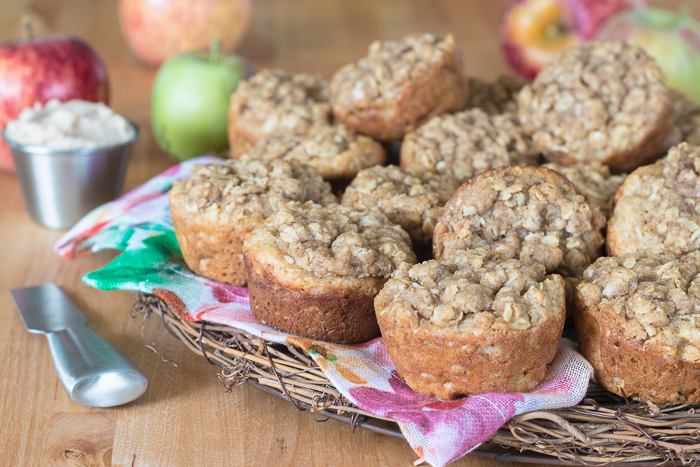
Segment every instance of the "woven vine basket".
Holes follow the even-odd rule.
[[[517,416],[503,426],[489,441],[472,453],[502,461],[534,462],[544,464],[604,465],[622,463],[626,465],[679,465],[694,464],[700,461],[700,410],[688,405],[658,406],[651,403],[631,401],[613,394],[596,384],[591,384],[581,404],[564,409],[536,411]],[[322,421],[331,418],[349,423],[353,432],[358,427],[397,437],[403,437],[397,425],[393,420],[375,416],[356,407],[341,395],[328,380],[321,369],[299,348],[293,345],[272,343],[225,326],[182,320],[164,301],[152,295],[138,294],[131,314],[148,316],[154,313],[160,315],[166,328],[193,351],[222,369],[218,376],[228,391],[243,382],[289,401],[298,409],[310,411],[315,420]]]

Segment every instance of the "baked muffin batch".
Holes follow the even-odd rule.
[[[561,53],[530,84],[504,75],[493,82],[465,76],[453,35],[413,34],[398,41],[373,42],[367,56],[338,70],[328,84],[321,76],[264,70],[241,84],[231,98],[229,128],[231,159],[223,163],[195,166],[189,179],[175,183],[169,194],[175,231],[187,266],[204,277],[249,288],[251,309],[258,318],[274,328],[308,338],[344,344],[360,343],[381,335],[399,375],[417,392],[445,400],[477,393],[529,391],[542,381],[559,345],[567,313],[573,316],[581,351],[593,366],[597,380],[612,392],[657,403],[700,403],[700,146],[700,107],[679,93],[667,89],[657,65],[642,49],[630,42],[589,42]],[[386,165],[385,145],[400,145],[400,166]]]

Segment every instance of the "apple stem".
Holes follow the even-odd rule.
[[[215,38],[213,42],[210,50],[209,61],[212,62],[217,62],[219,61],[220,51],[220,46],[221,42],[219,38]]]
[[[30,41],[33,39],[32,20],[31,16],[27,15],[23,15],[21,19],[23,34],[23,39],[26,41]]]

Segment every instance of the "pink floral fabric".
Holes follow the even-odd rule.
[[[473,450],[488,439],[503,424],[515,415],[534,410],[560,408],[576,404],[584,397],[592,370],[591,365],[564,340],[543,382],[532,392],[525,394],[484,394],[448,402],[424,396],[410,389],[397,374],[381,337],[359,345],[346,346],[310,340],[280,332],[264,324],[253,315],[250,309],[247,289],[223,284],[197,276],[186,267],[174,234],[168,206],[167,192],[174,181],[187,177],[193,164],[219,162],[217,158],[203,157],[179,164],[120,198],[94,210],[58,241],[54,248],[57,254],[69,258],[109,248],[123,250],[122,254],[106,266],[85,276],[83,282],[101,290],[118,289],[144,292],[161,297],[186,320],[203,321],[230,326],[273,342],[288,342],[301,346],[323,370],[336,388],[353,403],[372,414],[396,420],[412,448],[432,466],[441,467]]]

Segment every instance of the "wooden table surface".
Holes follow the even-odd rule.
[[[217,370],[167,333],[159,319],[132,318],[129,313],[134,293],[97,291],[81,284],[81,277],[116,257],[112,251],[68,261],[52,254],[52,246],[63,232],[48,230],[29,220],[16,176],[0,173],[0,425],[0,464],[8,466],[219,466],[223,465],[326,466],[410,466],[418,458],[405,441],[359,429],[352,435],[348,425],[332,420],[318,424],[308,412],[299,412],[290,404],[243,384],[227,394],[217,377]],[[463,51],[466,72],[490,79],[507,70],[497,43],[499,17],[506,0],[481,1],[371,0],[254,0],[254,24],[238,52],[259,67],[279,67],[291,72],[316,71],[329,78],[337,68],[364,55],[371,40],[397,38],[416,31],[453,32]],[[150,387],[140,399],[122,407],[107,409],[81,408],[70,401],[56,379],[45,338],[27,333],[7,290],[54,281],[63,287],[90,320],[90,327],[118,347],[146,373]],[[173,164],[155,145],[149,122],[149,96],[155,70],[139,63],[128,50],[119,30],[116,1],[94,0],[6,1],[0,9],[0,41],[19,36],[19,18],[26,13],[34,15],[37,33],[70,33],[88,40],[105,60],[110,75],[113,110],[136,121],[143,130],[133,150],[124,190],[135,187]],[[452,465],[475,467],[500,463],[468,455]],[[649,4],[685,5],[696,17],[700,16],[700,2],[658,1]],[[144,345],[157,349],[159,355]]]

